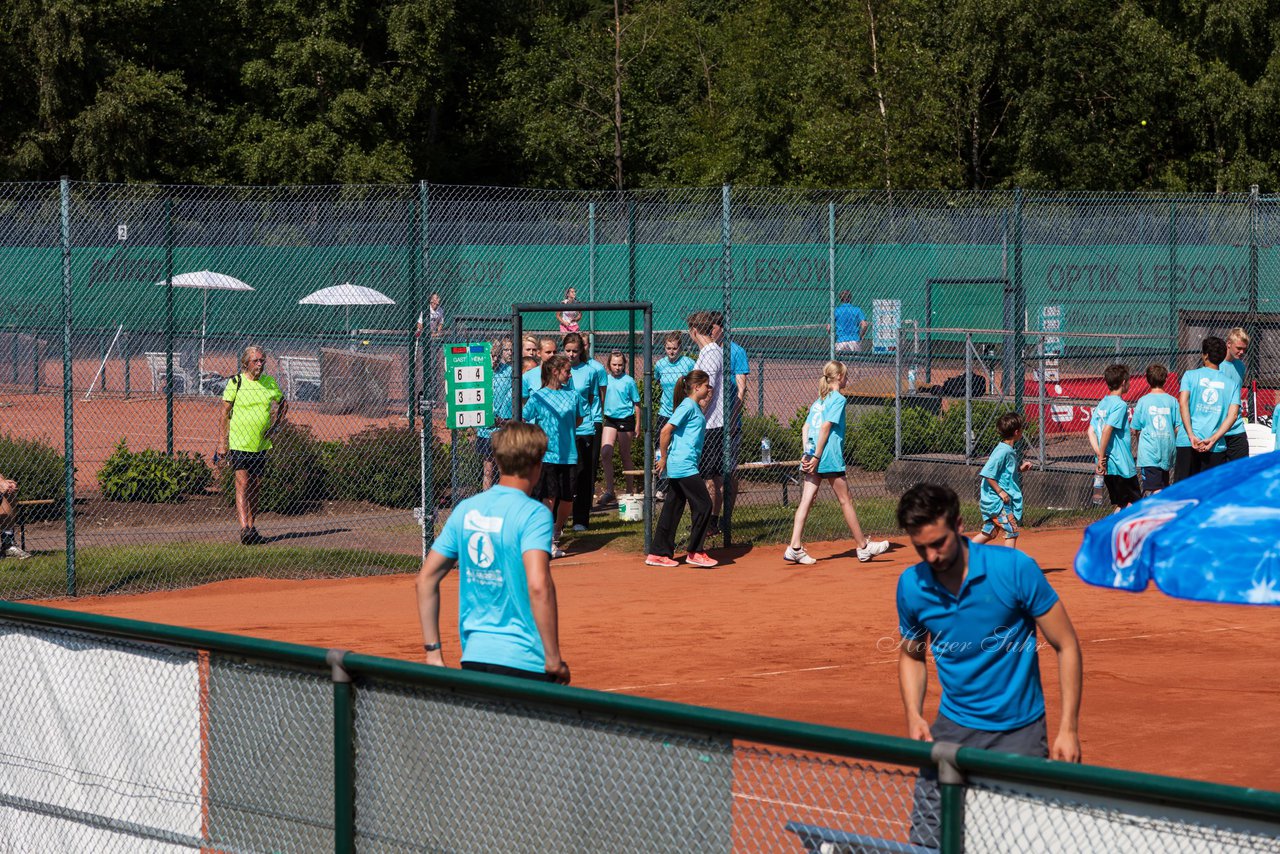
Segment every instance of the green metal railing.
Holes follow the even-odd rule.
[[[654,700],[523,681],[347,652],[18,604],[0,603],[8,640],[54,631],[59,648],[90,656],[96,648],[111,650],[118,663],[121,642],[141,674],[155,665],[144,644],[208,661],[209,673],[199,696],[202,755],[201,813],[200,848],[231,845],[220,822],[234,810],[236,830],[282,852],[329,837],[336,852],[444,846],[457,851],[489,849],[464,841],[487,831],[487,810],[500,811],[504,788],[531,785],[550,807],[579,787],[606,786],[644,803],[672,771],[663,764],[681,740],[704,747],[703,763],[715,763],[713,744],[724,743],[734,751],[733,772],[719,781],[734,788],[731,799],[691,784],[683,790],[691,802],[712,800],[733,814],[705,816],[689,824],[649,823],[666,841],[697,838],[705,821],[724,821],[724,846],[739,850],[777,850],[783,825],[800,816],[840,814],[836,827],[805,825],[812,833],[857,834],[885,841],[884,818],[846,805],[882,786],[885,794],[866,802],[900,815],[910,768],[936,768],[942,784],[939,851],[1001,850],[999,840],[984,840],[966,824],[966,802],[979,793],[998,798],[1000,786],[1030,786],[1033,814],[1008,816],[1009,833],[1036,832],[1041,812],[1128,834],[1140,822],[1128,814],[1134,803],[1161,816],[1145,832],[1151,845],[1126,850],[1181,850],[1180,839],[1217,837],[1263,849],[1280,844],[1280,793],[1002,754]],[[271,804],[275,790],[250,781],[254,740],[227,730],[270,723],[260,735],[272,742],[310,742],[322,736],[291,723],[304,716],[301,697],[287,692],[233,698],[245,719],[225,714],[223,691],[251,687],[218,676],[223,667],[259,673],[259,689],[302,675],[317,689],[323,676],[332,683],[332,779],[296,779],[309,765],[284,770],[314,808],[332,800],[332,816],[319,827],[307,822],[308,843],[260,830],[258,820],[292,828],[285,802]],[[23,708],[7,708],[0,776],[0,807],[12,810],[8,822],[55,820],[64,839],[79,839],[79,850],[89,850],[91,825],[146,838],[149,831],[131,815],[93,814],[91,803],[74,810],[21,797],[24,768],[55,768],[76,745],[74,720],[95,710],[63,706],[61,733],[22,732]],[[594,850],[608,846],[607,830],[582,824],[585,814],[570,828],[531,814],[520,832]],[[451,740],[478,727],[483,739],[511,737],[512,762],[523,770],[509,780]],[[110,676],[104,672],[49,669],[45,661],[41,683],[28,686],[30,703],[43,703]],[[398,824],[402,817],[360,805],[372,798],[420,815],[440,836],[422,839]],[[158,727],[138,726],[117,733],[123,753],[148,753],[138,740],[173,736]],[[541,776],[542,762],[574,755],[590,759],[570,766],[581,779]],[[455,803],[420,800],[414,781],[428,778],[447,786]],[[1107,843],[1106,838],[1053,840],[1053,850],[1082,850]],[[220,742],[236,740],[242,746],[236,764],[219,766]],[[412,724],[395,751],[377,740],[377,734]],[[1108,807],[1072,813],[1074,801],[1102,796]],[[753,797],[758,777],[771,778],[777,770],[770,797]],[[616,746],[639,733],[647,746],[634,754]],[[417,744],[440,764],[410,765]],[[91,769],[63,766],[58,773],[70,779],[88,775]],[[658,840],[638,838],[631,850],[662,848]],[[110,691],[128,695],[131,685],[108,685]],[[401,716],[385,719],[391,698]],[[836,782],[845,774],[855,774],[850,785]],[[900,819],[895,835],[906,836]]]

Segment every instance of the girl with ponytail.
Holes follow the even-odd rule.
[[[662,511],[653,538],[653,552],[645,557],[647,566],[674,567],[680,565],[674,558],[675,534],[686,504],[691,508],[692,522],[685,563],[699,568],[712,568],[719,562],[705,554],[703,544],[709,524],[712,506],[710,496],[697,468],[707,427],[702,405],[711,395],[710,377],[706,372],[695,369],[677,381],[673,395],[673,412],[660,434],[657,473],[667,478],[668,486]]]

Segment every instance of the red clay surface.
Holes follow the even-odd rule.
[[[898,735],[904,731],[896,678],[895,587],[898,576],[916,557],[901,537],[890,554],[861,565],[843,543],[810,544],[819,564],[804,569],[784,566],[777,547],[740,551],[722,569],[647,569],[635,555],[601,552],[573,555],[554,564],[561,611],[562,645],[578,686]],[[1273,754],[1275,720],[1280,716],[1280,659],[1270,647],[1280,610],[1178,601],[1154,590],[1138,595],[1087,587],[1070,568],[1081,538],[1080,530],[1026,531],[1022,547],[1040,562],[1075,623],[1084,650],[1085,684],[1081,735],[1086,762],[1280,791],[1280,771]],[[412,575],[348,580],[314,581],[241,580],[181,591],[53,603],[58,607],[415,660],[421,657]],[[457,665],[456,575],[445,581],[441,622],[449,664]],[[1051,738],[1058,719],[1057,666],[1052,649],[1041,650]],[[931,675],[928,714],[936,710],[937,682]]]

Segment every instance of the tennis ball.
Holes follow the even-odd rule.
[[[1147,125],[1147,121],[1145,120],[1141,120],[1140,124],[1143,126],[1145,126]]]
[[[362,345],[366,346],[370,344],[370,340],[366,339],[362,341]]]

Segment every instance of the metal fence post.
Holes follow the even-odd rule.
[[[334,790],[334,849],[337,854],[352,854],[355,849],[355,751],[353,690],[351,677],[344,666],[345,650],[328,649],[325,660],[331,665],[331,680],[333,684]]]
[[[764,380],[765,360],[763,354],[758,357],[757,380],[757,413],[759,417],[764,417],[764,400],[765,396],[764,389]]]
[[[171,457],[173,453],[173,362],[174,338],[173,287],[173,225],[172,196],[165,199],[165,227],[164,231],[166,280],[166,376],[165,385],[166,407],[166,452]]]
[[[435,524],[435,464],[434,403],[429,385],[429,379],[434,350],[430,333],[430,322],[427,318],[427,337],[424,345],[420,334],[416,339],[420,353],[420,387],[423,430],[420,440],[420,448],[422,475],[422,554],[424,559],[434,536]],[[425,180],[419,183],[420,259],[423,283],[429,280],[430,269],[429,214],[429,186]],[[422,289],[418,289],[416,294],[421,317],[424,310],[422,299]]]
[[[62,331],[64,428],[64,449],[66,584],[67,595],[75,597],[76,592],[75,549],[75,478],[73,409],[72,294],[70,219],[70,178],[64,175],[60,182],[60,233],[62,253]]]
[[[836,261],[835,246],[835,202],[828,202],[828,273],[829,295],[829,348],[828,361],[835,359],[835,334],[834,322],[836,277],[835,266]]]
[[[722,399],[723,470],[722,487],[722,511],[721,526],[725,547],[730,546],[732,541],[732,511],[735,497],[734,491],[736,462],[732,453],[732,419],[733,405],[736,399],[736,381],[732,370],[731,303],[732,269],[732,248],[731,187],[725,183],[722,187],[721,202],[721,234],[722,248],[721,271],[723,324],[721,395]]]
[[[1045,375],[1046,365],[1044,339],[1043,333],[1041,333],[1038,349],[1038,419],[1039,423],[1038,436],[1038,451],[1039,471],[1045,471],[1045,426],[1046,422],[1045,415],[1046,402],[1045,387]]]
[[[654,481],[653,462],[653,409],[651,403],[652,381],[652,370],[651,347],[647,346],[643,363],[642,384],[642,401],[644,417],[644,484],[645,502],[644,525],[644,548],[646,556],[652,552]],[[646,343],[651,340],[653,332],[652,304],[644,308],[643,323],[643,332]],[[629,313],[634,317],[634,308]]]
[[[895,377],[894,390],[894,409],[895,413],[894,424],[894,456],[896,460],[902,458],[902,433],[901,429],[902,415],[902,364],[903,330],[901,324],[896,328],[897,341],[894,350]]]
[[[949,742],[934,742],[931,751],[931,757],[937,765],[941,809],[939,833],[939,854],[961,854],[964,847],[964,813],[965,779],[957,764],[957,755],[961,745]]]
[[[1013,385],[1014,403],[1014,410],[1022,412],[1025,380],[1025,371],[1022,360],[1026,319],[1026,295],[1023,274],[1023,234],[1024,200],[1021,188],[1016,188],[1015,193],[1013,300],[1014,327],[1012,360],[1006,356],[1005,365],[1014,367],[1014,377],[1006,379],[1006,383],[1011,381]]]
[[[1259,264],[1259,186],[1255,184],[1250,186],[1249,203],[1249,277],[1247,315],[1245,329],[1253,339],[1258,335]],[[1255,345],[1247,350],[1247,364],[1246,368],[1248,376],[1256,378],[1260,369],[1259,363],[1261,347]]]
[[[627,205],[628,289],[628,301],[636,302],[636,247],[635,243],[636,211],[636,202],[628,197]],[[634,312],[628,312],[628,351],[629,355],[628,362],[631,375],[635,376],[636,343],[635,336],[635,323]]]
[[[1169,286],[1168,294],[1169,304],[1169,332],[1170,346],[1169,371],[1177,371],[1178,341],[1178,327],[1176,297],[1176,289],[1174,271],[1176,267],[1176,243],[1177,239],[1176,224],[1176,203],[1171,200],[1169,212]]]
[[[594,201],[588,203],[588,301],[595,302],[597,240],[596,229],[596,206]],[[589,319],[588,352],[590,358],[595,359],[595,339],[598,332],[596,325],[596,313],[591,311]],[[513,342],[517,349],[521,346],[520,342]]]
[[[965,439],[964,444],[966,465],[971,464],[973,457],[972,402],[973,350],[972,333],[965,332],[965,370],[966,374],[965,389],[965,417],[964,421]]]

